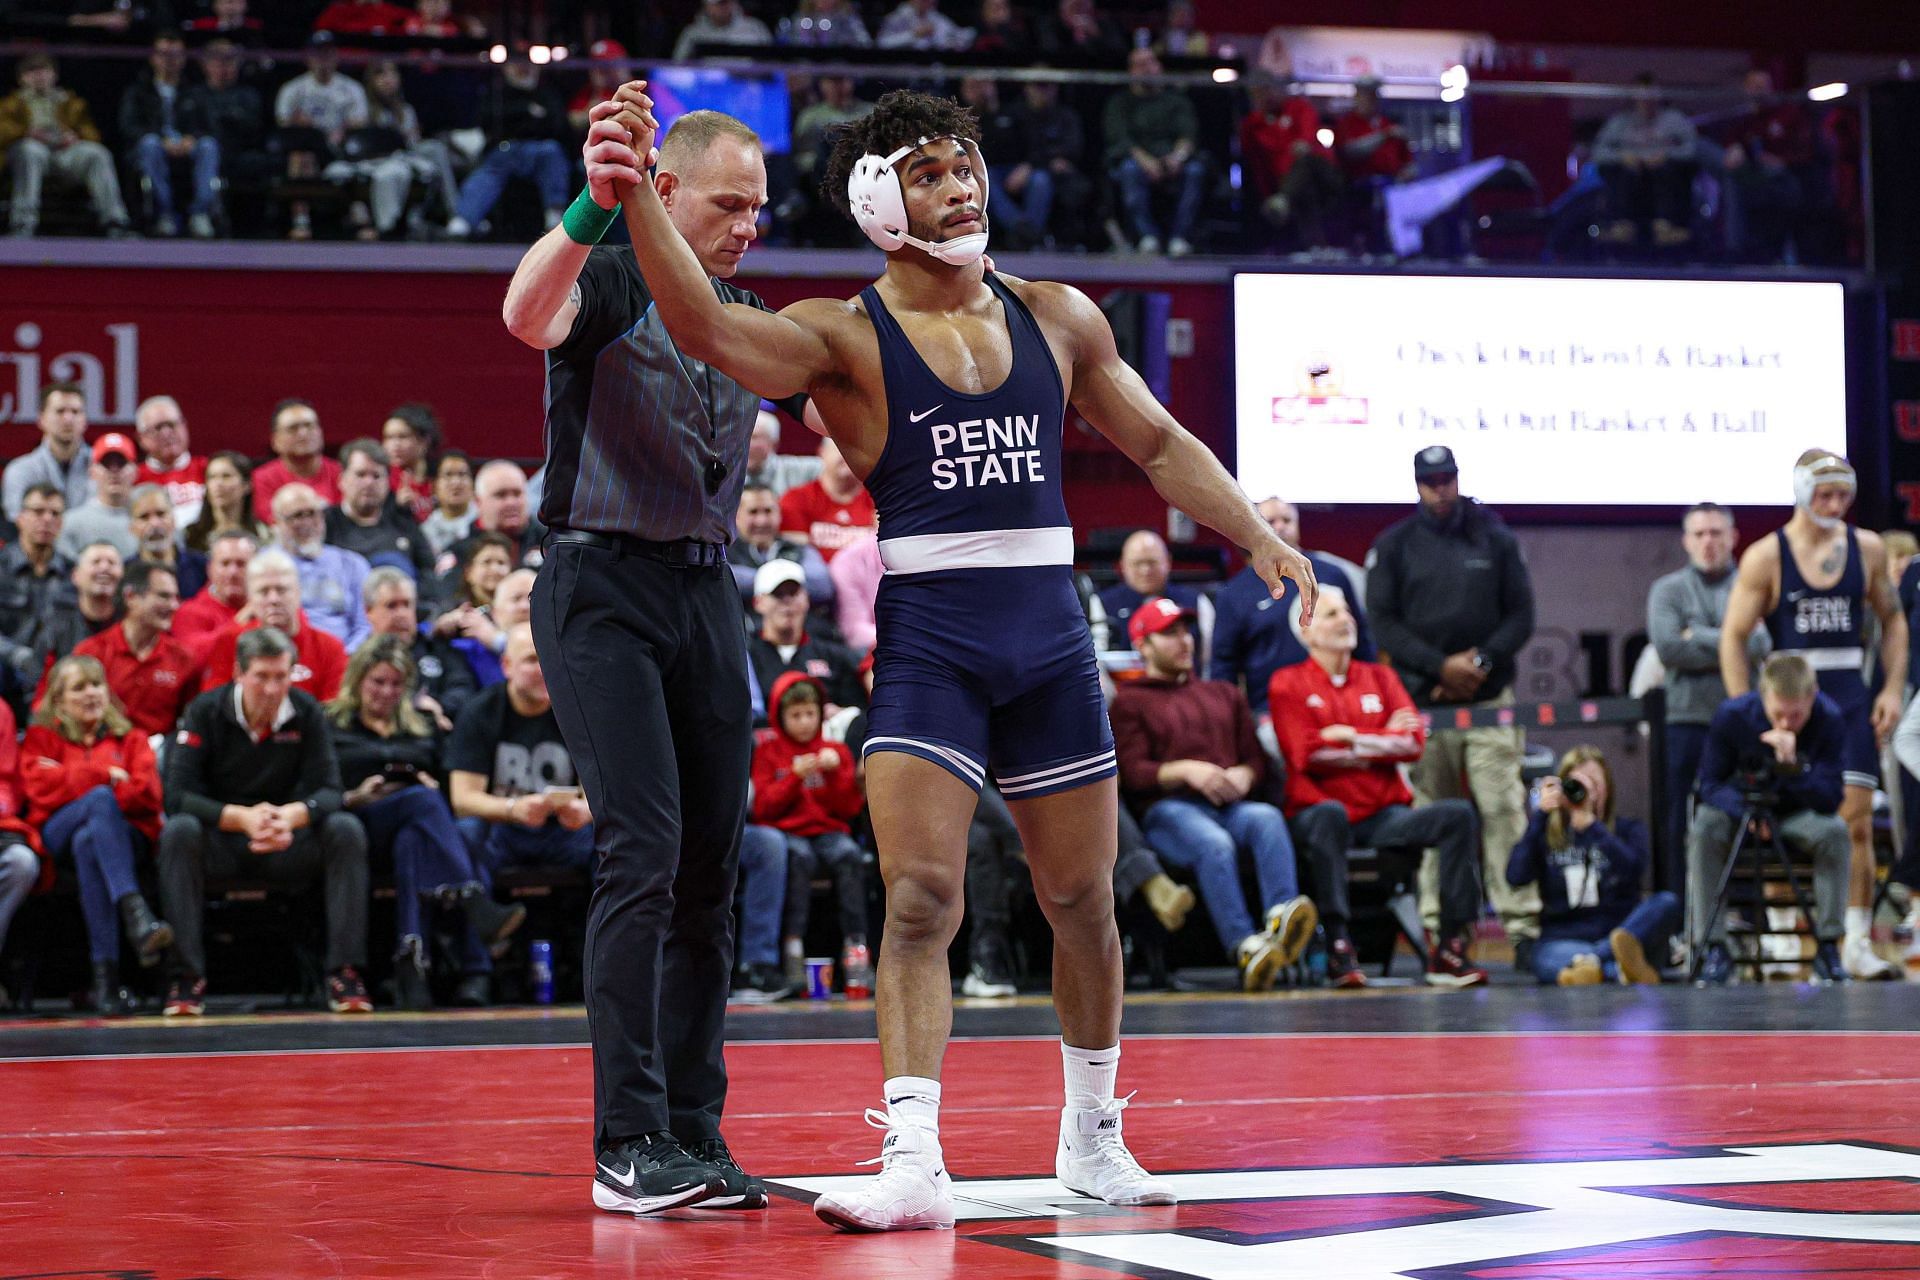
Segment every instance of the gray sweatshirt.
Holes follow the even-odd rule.
[[[1718,656],[1721,624],[1736,575],[1733,567],[1712,579],[1690,565],[1656,580],[1649,591],[1648,606],[1648,634],[1666,671],[1666,720],[1671,723],[1707,725],[1726,697]],[[1765,627],[1756,627],[1748,643],[1748,656],[1756,663],[1765,657],[1771,646]]]

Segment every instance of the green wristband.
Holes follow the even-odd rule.
[[[592,199],[591,188],[584,188],[565,212],[562,223],[566,235],[577,243],[590,246],[598,243],[615,219],[618,210],[604,210]]]

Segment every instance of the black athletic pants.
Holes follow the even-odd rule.
[[[637,553],[553,540],[534,589],[531,623],[555,713],[594,816],[598,857],[586,935],[585,988],[595,1076],[595,1148],[666,1129],[685,1142],[718,1135],[727,1082],[722,1055],[723,1022],[734,953],[731,909],[750,766],[751,712],[739,595],[728,566],[676,567]]]

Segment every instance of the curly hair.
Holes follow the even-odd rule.
[[[851,219],[847,190],[848,177],[859,158],[865,154],[886,155],[899,146],[923,138],[950,136],[977,140],[980,126],[974,110],[956,101],[911,90],[893,90],[880,98],[874,110],[860,119],[833,127],[827,135],[833,146],[819,190],[826,201]]]

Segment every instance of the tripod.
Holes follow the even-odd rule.
[[[1769,961],[1762,953],[1757,938],[1768,936],[1802,936],[1801,930],[1758,927],[1765,922],[1764,883],[1770,866],[1776,868],[1787,884],[1801,916],[1811,923],[1816,917],[1781,840],[1776,801],[1770,793],[1750,791],[1744,795],[1745,804],[1728,857],[1720,875],[1712,910],[1705,916],[1707,936],[1690,937],[1689,982],[1698,978],[1710,943],[1711,923],[1721,919],[1726,911],[1736,871],[1744,858],[1749,864],[1749,881],[1760,888],[1761,900],[1753,932],[1756,942],[1751,954],[1736,959],[1734,963],[1751,967],[1757,975]]]

